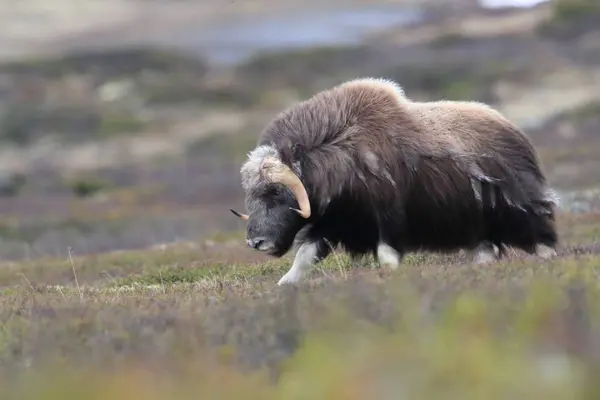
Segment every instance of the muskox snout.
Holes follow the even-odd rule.
[[[261,237],[257,237],[255,238],[248,238],[246,241],[247,245],[251,248],[258,250],[264,251],[269,250],[272,246],[265,238]]]
[[[249,247],[257,249],[264,241],[264,239],[258,238],[254,238],[250,239],[247,239],[246,242]]]
[[[258,237],[254,238],[249,238],[246,242],[249,247],[259,251],[268,251],[272,250],[274,246],[273,243],[262,237]]]

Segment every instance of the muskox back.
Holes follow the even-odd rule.
[[[412,103],[412,109],[429,131],[448,138],[447,144],[454,154],[446,159],[423,161],[424,171],[416,181],[414,200],[416,205],[411,205],[411,211],[407,210],[408,220],[425,220],[429,218],[419,210],[428,202],[420,196],[436,191],[425,184],[438,186],[437,192],[455,193],[457,197],[446,209],[456,210],[453,217],[464,220],[462,224],[450,217],[439,219],[449,224],[456,224],[454,229],[447,225],[445,231],[449,234],[477,235],[498,245],[515,246],[534,253],[536,244],[541,243],[554,248],[557,240],[554,224],[554,208],[556,201],[553,192],[549,189],[534,147],[527,136],[497,111],[486,105],[473,102],[446,102]],[[426,233],[415,227],[415,242],[422,241]],[[432,180],[428,177],[436,175],[441,179]],[[437,169],[443,169],[446,173],[440,175]],[[461,226],[466,224],[470,229]],[[447,243],[450,247],[455,243]],[[434,204],[428,204],[434,209]],[[463,208],[470,208],[470,212]]]

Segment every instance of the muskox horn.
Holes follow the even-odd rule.
[[[280,183],[288,187],[292,192],[296,198],[300,207],[299,210],[292,208],[292,210],[296,211],[304,218],[309,218],[311,214],[311,209],[310,204],[306,190],[303,184],[299,178],[291,169],[276,158],[269,157],[265,157],[261,164],[261,177],[269,182]]]
[[[243,220],[247,221],[249,218],[249,216],[245,214],[240,213],[232,209],[230,209],[231,212],[238,217]]]

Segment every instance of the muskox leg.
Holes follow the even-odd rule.
[[[485,264],[490,263],[497,260],[497,256],[494,250],[493,244],[487,241],[484,241],[479,244],[473,249],[467,252],[473,263],[478,264]]]
[[[396,250],[387,244],[385,243],[380,243],[377,248],[377,260],[381,268],[382,267],[386,267],[392,270],[396,270],[399,266],[402,259],[402,255]]]
[[[542,244],[537,244],[535,250],[535,255],[544,259],[549,259],[555,257],[557,254],[556,250],[552,247]]]
[[[324,240],[319,240],[315,242],[306,242],[301,245],[296,253],[294,261],[289,271],[279,280],[278,285],[299,283],[313,266],[324,259],[332,250]]]

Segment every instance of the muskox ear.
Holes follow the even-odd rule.
[[[243,220],[247,221],[249,218],[249,216],[245,214],[240,213],[232,209],[230,209],[231,212],[238,217]]]

